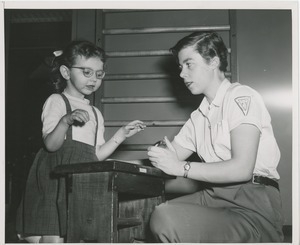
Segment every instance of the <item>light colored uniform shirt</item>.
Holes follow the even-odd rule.
[[[280,151],[273,133],[271,122],[271,118],[268,112],[261,96],[254,90],[247,86],[236,83],[230,83],[226,78],[221,84],[213,101],[210,105],[205,96],[198,109],[193,111],[189,119],[182,128],[179,133],[175,136],[174,141],[182,147],[195,152],[207,162],[217,162],[231,159],[231,148],[230,131],[242,124],[250,124],[256,126],[260,131],[260,138],[254,172],[254,174],[276,179],[280,179],[277,170],[277,166],[280,159]]]
[[[101,145],[105,143],[104,136],[104,120],[102,115],[100,111],[95,107],[94,108],[97,114],[98,120],[98,133],[96,130],[96,119],[89,100],[85,99],[80,99],[63,92],[63,94],[67,97],[69,101],[71,106],[71,110],[79,109],[86,110],[89,114],[90,120],[82,126],[72,126],[72,139],[76,141],[82,142],[90,145],[94,145],[95,141],[95,134],[97,133],[97,145]],[[43,107],[42,117],[43,126],[42,133],[44,138],[55,128],[59,121],[66,113],[66,106],[64,101],[61,95],[57,94],[52,94],[46,101]]]

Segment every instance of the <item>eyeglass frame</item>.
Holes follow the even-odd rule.
[[[98,70],[96,71],[88,67],[79,67],[73,66],[68,68],[72,68],[81,69],[83,74],[86,78],[91,78],[96,72],[96,78],[98,79],[102,79],[104,78],[106,73],[105,72],[104,70]],[[92,72],[90,76],[87,76],[84,72],[84,70],[90,70]],[[102,72],[100,73],[102,74],[100,78],[98,78],[97,74],[98,72]]]

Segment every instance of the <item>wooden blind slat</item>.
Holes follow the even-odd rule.
[[[172,53],[168,50],[142,50],[138,51],[120,51],[106,52],[107,57],[131,57],[156,56],[170,56],[171,54]],[[229,47],[228,49],[228,53],[231,53],[231,49]]]
[[[152,73],[154,74],[107,74],[104,79],[107,80],[134,80],[155,79],[159,79],[171,77],[167,74],[156,74]]]
[[[143,120],[143,121],[147,127],[175,127],[185,125],[183,124],[187,121],[181,120],[150,120],[152,121]],[[124,121],[105,121],[105,127],[120,127],[128,124],[130,121],[122,120]]]
[[[144,28],[134,28],[114,29],[105,29],[101,32],[105,35],[112,35],[133,34],[140,34],[161,33],[170,33],[183,32],[204,31],[229,31],[230,29],[230,25],[224,25],[220,26],[204,26],[184,27],[164,27]]]
[[[160,79],[164,79],[169,78],[172,76],[168,74],[158,73],[147,74],[143,73],[145,74],[107,74],[104,78],[104,80],[143,80]],[[225,76],[228,77],[232,76],[231,75],[231,72],[225,72]]]
[[[101,102],[107,104],[126,103],[165,103],[176,102],[178,98],[174,97],[106,97],[101,99]]]
[[[154,50],[150,51],[120,51],[110,52],[106,52],[106,55],[109,57],[131,57],[148,56],[166,56],[171,55],[170,51],[168,50]]]

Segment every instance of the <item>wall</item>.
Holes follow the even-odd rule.
[[[259,10],[255,11],[245,10],[239,10],[237,13],[237,52],[239,81],[244,84],[250,85],[261,93],[268,109],[271,115],[274,133],[281,151],[281,160],[278,169],[281,176],[280,184],[283,203],[283,207],[286,220],[286,224],[292,224],[292,145],[292,50],[291,11],[287,10]]]

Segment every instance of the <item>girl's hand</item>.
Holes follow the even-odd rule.
[[[114,136],[113,136],[116,142],[120,144],[121,143],[127,138],[132,136],[141,131],[145,129],[146,125],[141,121],[137,120],[131,122],[125,126],[121,127],[115,134]]]
[[[130,137],[137,133],[138,132],[139,132],[145,129],[146,127],[146,126],[142,121],[136,120],[131,122],[125,126],[121,128],[123,131],[126,138]]]
[[[79,109],[77,109],[73,111],[69,114],[66,114],[63,118],[64,122],[70,125],[76,124],[77,121],[79,125],[83,125],[90,120],[89,117],[89,115],[87,111]]]
[[[148,148],[148,152],[149,160],[151,161],[152,165],[160,169],[167,174],[177,176],[183,176],[184,172],[184,167],[185,161],[180,161],[177,156],[176,151],[171,143],[168,139],[167,137],[163,137],[167,147],[165,148],[158,147],[156,146],[152,146]]]

